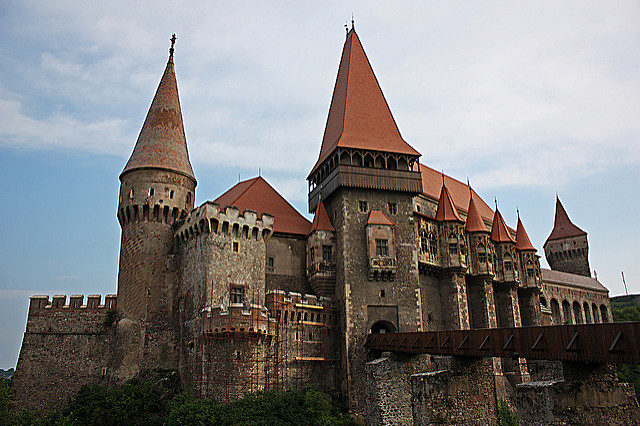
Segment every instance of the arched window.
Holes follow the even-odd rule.
[[[591,311],[587,302],[584,302],[583,304],[583,308],[585,320],[585,323],[592,323],[591,315]]]
[[[171,199],[175,198],[174,197],[174,190],[170,190],[169,197]]]
[[[571,307],[568,301],[566,300],[565,299],[562,303],[562,307],[564,323],[567,324],[574,324],[573,317],[571,310]]]
[[[409,170],[409,166],[406,159],[403,157],[402,157],[398,160],[397,167],[400,170],[407,171]]]
[[[540,304],[546,308],[547,306],[547,302],[545,298],[544,297],[540,297]]]
[[[363,165],[362,158],[360,154],[356,152],[352,156],[352,163],[354,166],[358,166],[360,167]]]
[[[189,191],[186,196],[186,202],[188,205],[191,204],[191,194]]]
[[[396,158],[390,157],[387,160],[387,168],[391,170],[393,170],[397,169],[397,163],[395,159]]]
[[[592,308],[593,322],[595,323],[599,323],[601,322],[599,313],[598,306],[594,303],[592,303]]]
[[[552,298],[550,303],[551,307],[552,316],[554,325],[561,325],[562,323],[561,319],[561,315],[559,303],[555,298]]]
[[[575,319],[576,324],[580,324],[584,323],[584,320],[582,314],[582,310],[580,305],[577,301],[573,301],[573,308]]]
[[[602,323],[608,323],[609,321],[609,319],[607,307],[603,304],[600,306],[601,318]]]
[[[373,157],[371,154],[367,153],[364,157],[364,167],[374,168],[374,162]]]
[[[375,158],[375,168],[385,168],[385,160],[383,156],[381,155],[377,155]]]
[[[351,158],[348,152],[347,151],[343,151],[340,155],[340,164],[347,165],[351,164]]]

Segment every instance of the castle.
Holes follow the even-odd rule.
[[[247,392],[312,385],[342,392],[352,412],[364,419],[373,390],[368,387],[367,365],[373,357],[363,346],[368,333],[530,326],[548,324],[610,322],[608,290],[589,273],[587,234],[572,223],[558,198],[554,227],[543,248],[551,270],[541,269],[538,255],[518,216],[516,229],[509,228],[498,209],[492,210],[470,186],[419,163],[421,154],[403,139],[354,28],[347,32],[318,159],[308,175],[308,204],[314,222],[306,220],[262,176],[240,182],[213,201],[194,207],[196,179],[190,163],[176,81],[173,41],[167,65],[132,153],[121,174],[117,216],[122,231],[117,296],[31,296],[27,325],[14,379],[15,405],[39,410],[61,404],[84,383],[120,383],[147,369],[163,368],[177,370],[183,382],[201,396],[231,400]],[[515,384],[530,381],[538,371],[522,359],[493,359],[487,365],[492,389],[507,393]]]

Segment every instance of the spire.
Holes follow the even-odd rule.
[[[465,229],[468,232],[489,232],[484,223],[477,209],[475,202],[473,198],[473,192],[469,186],[470,197],[466,220]]]
[[[335,232],[335,229],[331,223],[328,214],[322,201],[320,201],[316,210],[313,222],[310,229],[309,233],[320,230],[325,231]]]
[[[525,229],[519,216],[519,210],[518,213],[518,219],[516,233],[516,249],[521,250],[531,250],[536,251],[535,247],[531,243],[527,233]]]
[[[460,216],[457,210],[450,194],[444,182],[444,173],[443,176],[443,183],[439,199],[436,213],[435,220],[440,221],[455,221],[464,222]]]
[[[491,234],[491,240],[495,242],[508,242],[515,243],[509,232],[507,227],[502,216],[497,208],[496,208],[493,219]],[[497,206],[497,200],[496,203]]]
[[[556,207],[554,223],[554,227],[551,233],[546,241],[553,240],[574,237],[583,235],[587,235],[587,233],[572,223],[567,214],[560,200],[556,193]]]
[[[121,176],[130,171],[141,169],[160,169],[173,171],[185,175],[195,181],[195,177],[190,163],[183,123],[173,59],[175,33],[171,39],[171,45],[169,59],[131,156],[124,169]]]
[[[403,140],[359,39],[352,24],[352,29],[348,31],[342,54],[319,157],[310,174],[314,173],[321,163],[338,147],[346,147],[398,153],[419,156],[420,154]]]

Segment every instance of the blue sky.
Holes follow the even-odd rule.
[[[119,175],[131,151],[165,65],[170,34],[177,32],[176,68],[191,159],[198,180],[197,203],[213,199],[237,181],[257,175],[257,170],[301,211],[305,212],[306,176],[318,153],[344,37],[344,22],[355,12],[356,28],[404,138],[422,154],[422,162],[462,180],[467,177],[487,202],[496,197],[509,226],[515,226],[517,206],[534,245],[540,249],[551,229],[556,190],[575,224],[589,232],[591,266],[613,295],[624,293],[619,271],[624,270],[631,292],[640,292],[639,244],[640,120],[640,3],[631,1],[609,2],[404,2],[390,9],[388,2],[290,2],[135,2],[52,2],[8,1],[0,3],[0,67],[0,176],[3,182],[0,208],[0,368],[14,368],[25,323],[29,294],[116,293],[119,240],[116,210]]]

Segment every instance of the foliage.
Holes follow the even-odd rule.
[[[519,423],[516,413],[512,412],[507,402],[501,399],[498,403],[497,411],[498,423],[501,426],[517,426]]]
[[[181,390],[175,373],[156,371],[149,372],[118,387],[103,385],[84,386],[63,409],[37,418],[34,413],[25,412],[0,419],[0,424],[83,425],[161,425],[204,424],[284,425],[288,424],[331,425],[355,425],[354,421],[345,413],[340,401],[325,393],[310,389],[290,391],[272,391],[246,396],[238,400],[223,404],[214,400],[198,399],[185,390]],[[6,394],[8,399],[8,386]]]
[[[117,318],[117,312],[115,309],[111,309],[107,311],[106,311],[103,325],[106,329],[107,328],[111,327]]]
[[[627,298],[617,298],[616,303],[612,303],[612,313],[614,321],[617,322],[640,321],[640,303],[638,303],[638,299],[634,297]],[[629,383],[635,387],[636,395],[640,395],[640,365],[634,364],[618,364],[618,374],[620,381]]]
[[[0,379],[0,424],[6,424],[8,420],[8,406],[10,399],[10,391],[9,380]]]

